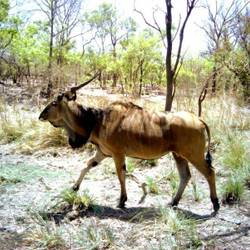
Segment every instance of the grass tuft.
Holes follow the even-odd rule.
[[[164,180],[168,183],[170,187],[170,191],[172,196],[175,195],[175,194],[177,191],[179,183],[179,177],[175,169],[171,169],[170,172],[169,172],[164,176],[163,180]]]
[[[17,178],[6,178],[2,176],[0,176],[0,185],[11,184],[16,184],[21,182],[23,181]]]
[[[248,163],[250,159],[247,153],[247,147],[245,141],[245,137],[239,133],[235,132],[227,135],[224,140],[223,144],[222,155],[222,163],[226,166],[232,170],[240,169],[241,168],[245,167]]]
[[[31,246],[33,250],[34,249],[62,249],[60,250],[68,249],[66,241],[64,240],[63,233],[60,229],[54,222],[50,223],[44,220],[40,215],[36,213],[31,216],[32,218],[36,223],[36,227],[30,230],[27,235],[24,239],[24,244],[27,246]]]
[[[223,203],[232,204],[239,202],[242,198],[245,189],[244,186],[244,182],[241,180],[243,179],[241,175],[239,176],[237,176],[234,174],[233,173],[223,186]]]
[[[184,245],[188,246],[188,248],[198,247],[201,245],[201,241],[198,236],[197,231],[196,225],[195,221],[189,218],[188,218],[183,214],[170,208],[165,208],[161,207],[160,210],[160,223],[164,223],[166,228],[165,230],[169,233],[174,237],[174,241],[177,246]]]
[[[111,247],[113,245],[114,241],[114,236],[110,228],[106,227],[100,227],[96,225],[89,225],[86,230],[86,238],[87,242],[90,247],[90,249],[107,249]]]
[[[248,148],[248,143],[246,138],[247,136],[238,131],[231,130],[227,130],[227,133],[223,136],[220,144],[216,153],[221,157],[218,157],[219,161],[223,167],[227,181],[222,185],[221,191],[223,199],[223,203],[231,204],[235,203],[239,203],[242,199],[247,185],[247,183],[250,178],[250,166],[249,164],[250,160]]]
[[[136,163],[134,159],[130,158],[127,158],[126,161],[126,169],[128,174],[132,174],[134,171],[136,167]]]
[[[155,194],[159,194],[160,192],[157,182],[151,177],[147,177],[146,180],[146,185],[147,185],[149,189],[149,193]]]
[[[93,208],[95,204],[94,201],[94,200],[90,195],[88,190],[84,190],[84,192],[82,193],[78,193],[70,189],[65,189],[61,194],[61,198],[70,205],[75,206],[86,209]]]

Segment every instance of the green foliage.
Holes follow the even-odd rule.
[[[133,37],[125,44],[123,44],[122,63],[123,75],[126,75],[129,82],[133,84],[132,86],[132,90],[136,90],[138,93],[138,86],[139,82],[148,83],[152,83],[159,82],[159,79],[162,79],[162,75],[164,71],[163,68],[162,61],[163,61],[160,48],[160,42],[159,38],[155,36],[152,36],[145,31],[139,36]]]
[[[0,22],[4,21],[6,19],[8,15],[9,9],[10,7],[9,0],[0,0]]]
[[[42,65],[47,63],[47,58],[48,50],[46,42],[46,37],[43,30],[41,30],[41,27],[42,23],[33,23],[24,28],[22,32],[19,32],[13,40],[12,43],[11,50],[20,65],[28,65],[28,67]]]
[[[0,44],[1,56],[4,56],[4,52],[8,50],[11,46],[13,39],[17,36],[19,27],[21,23],[21,20],[17,17],[6,17],[4,20],[0,21],[1,22],[0,27]],[[0,14],[1,16],[1,12]]]
[[[62,191],[61,196],[63,200],[71,205],[73,205],[75,200],[76,200],[78,193],[71,189],[66,189]]]

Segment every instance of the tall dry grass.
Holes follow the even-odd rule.
[[[29,154],[33,153],[37,150],[53,147],[63,146],[67,145],[67,139],[65,134],[62,129],[57,129],[48,124],[40,122],[38,119],[39,111],[37,110],[34,112],[28,111],[19,106],[7,106],[2,102],[0,105],[0,143],[3,144],[11,143],[15,143],[15,148],[18,152],[23,153]]]

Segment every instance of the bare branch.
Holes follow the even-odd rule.
[[[175,34],[174,33],[172,41],[174,41],[176,38],[178,34],[180,28],[181,20],[181,15],[179,15],[179,19],[177,28]]]
[[[154,11],[153,9],[153,19],[156,26],[160,34],[161,39],[166,50],[167,46],[165,40],[165,35],[161,29],[156,19],[155,14],[155,12],[159,9],[155,9]]]
[[[173,70],[174,74],[175,74],[176,71],[179,64],[181,53],[182,47],[184,36],[184,32],[186,25],[187,22],[193,9],[194,8],[197,1],[198,0],[191,0],[186,2],[188,2],[187,11],[187,13],[183,23],[180,30],[178,52],[177,51],[177,56]]]
[[[139,14],[143,19],[146,24],[150,27],[161,33],[161,30],[156,26],[152,24],[145,18],[144,14],[135,7],[135,2],[137,1],[134,0],[134,9],[133,10]]]
[[[198,116],[201,117],[202,109],[202,103],[205,99],[208,91],[209,83],[212,79],[213,78],[213,74],[210,74],[208,78],[206,80],[204,86],[203,86],[198,99]],[[222,66],[217,69],[219,71],[222,67]]]

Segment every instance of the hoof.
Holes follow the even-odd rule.
[[[174,200],[169,203],[167,204],[172,207],[177,207],[178,206],[178,202]]]
[[[124,209],[125,207],[125,203],[123,204],[119,203],[117,206],[117,208]]]
[[[79,185],[75,184],[72,186],[72,190],[74,191],[78,191],[79,189]]]
[[[119,208],[123,208],[121,209],[125,208],[125,203],[127,200],[127,196],[121,196],[119,203],[117,206]]]
[[[212,199],[213,207],[215,213],[219,211],[218,210],[220,209],[220,207],[219,203],[218,198],[214,198],[216,199]]]

